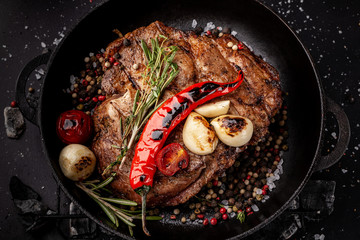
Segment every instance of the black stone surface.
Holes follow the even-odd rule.
[[[341,1],[331,0],[327,1],[307,0],[261,0],[287,22],[296,32],[313,57],[327,95],[342,106],[349,118],[352,130],[352,136],[348,149],[340,162],[330,168],[312,176],[313,180],[336,181],[334,209],[330,215],[319,217],[317,221],[301,217],[307,213],[293,213],[296,215],[283,215],[284,222],[274,222],[274,226],[257,235],[265,239],[284,239],[283,229],[291,231],[296,228],[300,229],[290,238],[303,239],[312,239],[324,237],[328,239],[360,239],[360,168],[359,164],[360,134],[360,46],[360,1],[356,0]],[[0,2],[0,80],[1,84],[0,109],[4,109],[15,97],[14,89],[17,76],[26,63],[39,54],[46,48],[54,49],[68,31],[90,10],[103,2],[96,0],[61,1],[45,0],[31,1],[13,0]],[[17,176],[41,195],[43,203],[51,209],[68,210],[67,202],[52,176],[52,170],[42,152],[40,136],[38,128],[28,122],[26,124],[27,128],[23,135],[17,140],[6,138],[4,119],[0,117],[0,233],[1,239],[64,239],[64,235],[55,230],[49,230],[48,235],[36,236],[26,233],[14,206],[8,186],[11,176]],[[32,86],[35,90],[35,97],[39,92],[44,66],[31,76],[34,80]],[[333,141],[337,136],[335,124],[328,124],[326,130],[330,149]],[[107,235],[96,235],[100,239],[107,239]],[[281,230],[275,226],[283,226]],[[59,205],[58,197],[62,200]]]

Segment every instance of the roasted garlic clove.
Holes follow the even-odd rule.
[[[215,149],[218,143],[218,139],[216,136],[215,132],[205,118],[198,113],[192,112],[187,118],[183,130],[183,140],[186,147],[192,152],[199,155],[206,155],[212,153]]]
[[[225,100],[223,101],[213,102],[204,104],[196,108],[194,111],[205,117],[210,118],[211,118],[226,114],[229,110],[230,106],[230,102],[229,100]]]
[[[252,136],[253,132],[253,125],[251,121],[247,118],[239,116],[231,115],[223,115],[211,120],[211,124],[214,128],[218,137],[224,144],[235,147],[239,147],[244,145],[249,142]]]
[[[95,168],[96,162],[96,158],[93,152],[85,146],[78,144],[70,144],[62,149],[59,158],[59,164],[62,171],[66,177],[74,181],[80,181],[84,180],[90,176],[93,172]]]

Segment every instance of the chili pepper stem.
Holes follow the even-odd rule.
[[[147,236],[151,236],[149,232],[146,227],[146,203],[147,195],[148,191],[145,190],[141,192],[142,202],[142,227],[144,232]]]

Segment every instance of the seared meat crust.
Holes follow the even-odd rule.
[[[120,54],[119,65],[106,69],[102,82],[102,88],[106,93],[108,98],[96,110],[93,116],[96,136],[93,141],[92,148],[99,162],[99,171],[102,172],[121,152],[110,145],[121,145],[122,140],[119,131],[119,119],[129,115],[136,89],[143,89],[141,74],[145,70],[146,62],[140,44],[143,39],[150,47],[150,38],[156,38],[160,33],[168,38],[167,45],[177,45],[179,49],[174,60],[179,66],[179,74],[170,85],[162,98],[167,99],[183,89],[196,83],[204,81],[231,82],[237,77],[237,72],[240,67],[244,71],[245,79],[243,83],[236,91],[212,101],[227,99],[231,101],[230,113],[247,117],[254,123],[254,133],[250,143],[251,144],[261,141],[267,133],[270,120],[281,107],[282,102],[279,75],[273,67],[254,54],[244,44],[243,49],[235,51],[226,46],[228,42],[239,43],[237,39],[228,34],[218,38],[214,37],[198,36],[191,32],[184,32],[174,28],[166,26],[162,23],[157,21],[146,27],[141,27],[110,43],[105,51],[105,57],[111,57],[116,53]],[[157,171],[155,175],[153,187],[148,196],[148,205],[153,206],[157,205],[171,206],[183,203],[200,191],[203,186],[212,179],[220,175],[233,164],[238,154],[246,148],[232,148],[220,143],[213,154],[204,156],[195,155],[189,151],[190,161],[187,169],[177,172],[174,176],[168,177]],[[133,191],[129,182],[129,176],[134,148],[128,152],[129,157],[121,170],[117,170],[116,180],[112,182],[112,187],[122,196],[140,203],[140,196]],[[184,146],[182,139],[182,124],[172,132],[165,145],[172,142],[177,142]],[[131,41],[130,47],[122,45],[125,37]],[[137,69],[132,68],[135,63],[140,67]]]

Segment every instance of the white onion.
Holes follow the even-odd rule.
[[[96,158],[93,152],[85,146],[78,144],[70,144],[62,149],[59,158],[59,164],[62,171],[66,177],[74,181],[80,181],[84,180],[90,176],[93,172],[95,168],[96,162]]]
[[[204,117],[197,113],[191,112],[187,118],[183,130],[183,140],[186,147],[192,152],[199,155],[206,155],[214,152],[218,142],[218,138],[216,136],[215,131],[211,127]]]
[[[224,144],[235,147],[239,147],[244,145],[249,142],[252,136],[253,132],[253,125],[251,121],[247,118],[239,116],[231,115],[223,115],[211,120],[211,124],[214,128],[218,137]]]
[[[194,111],[200,114],[205,117],[210,118],[211,118],[226,114],[228,111],[230,107],[230,102],[229,100],[225,100],[223,101],[213,102],[204,104],[196,108]]]

